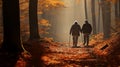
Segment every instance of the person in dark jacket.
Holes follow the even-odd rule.
[[[73,39],[73,47],[77,47],[78,39],[79,35],[80,37],[81,28],[79,24],[78,24],[76,20],[75,22],[72,26],[70,30],[70,36],[72,33]]]
[[[89,35],[91,34],[92,30],[91,24],[88,23],[88,21],[85,21],[85,25],[84,23],[82,27],[82,32],[84,36],[84,44],[83,42],[84,46],[86,44],[87,47],[89,43]]]

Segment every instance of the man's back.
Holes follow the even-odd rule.
[[[72,26],[70,31],[70,35],[72,32],[72,35],[76,35],[79,36],[80,35],[80,31],[81,31],[80,25],[76,24],[75,24],[73,25]]]
[[[73,47],[77,47],[78,39],[79,36],[81,31],[80,25],[76,22],[72,25],[72,26],[70,30],[70,36],[72,33],[73,41]]]
[[[82,32],[85,33],[91,33],[92,29],[91,25],[89,23],[85,23],[82,28]]]

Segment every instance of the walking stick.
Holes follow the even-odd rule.
[[[71,35],[69,35],[69,46],[70,48],[70,43]]]
[[[79,41],[81,47],[82,37],[82,33],[80,33],[80,36]]]

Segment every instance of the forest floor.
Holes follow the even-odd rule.
[[[43,61],[45,65],[45,67],[80,67],[80,64],[83,62],[88,61],[86,60],[91,61],[95,61],[96,63],[96,58],[95,58],[93,54],[92,56],[92,47],[79,47],[75,48],[69,47],[64,44],[56,43],[55,42],[51,44],[45,43],[40,44],[45,46],[44,47],[46,51],[45,52],[41,57],[41,58]],[[18,65],[19,65],[21,66],[17,66],[18,67],[22,67],[23,64],[23,66],[27,63],[25,61],[20,60],[18,63]],[[22,65],[21,65],[20,65],[21,61],[22,61]]]
[[[90,47],[84,47],[86,48],[82,47],[73,48],[71,47],[67,47],[63,44],[64,45],[60,44],[56,44],[58,45],[52,46],[49,47],[50,51],[51,52],[47,52],[49,53],[43,55],[42,58],[45,63],[46,67],[79,67],[81,63],[79,62],[90,60],[92,61],[93,60],[94,62],[95,58],[92,54],[92,48]]]
[[[44,66],[47,67],[78,67],[85,66],[85,65],[89,67],[89,66],[96,67],[93,65],[98,65],[102,63],[104,66],[105,61],[104,60],[100,61],[98,59],[93,53],[93,49],[94,47],[92,46],[97,46],[95,45],[101,42],[103,42],[102,37],[103,34],[99,34],[95,36],[90,40],[90,42],[89,47],[85,47],[82,43],[79,43],[77,48],[72,48],[72,44],[71,43],[69,47],[69,43],[63,43],[53,42],[49,40],[50,39],[40,42],[34,42],[34,41],[28,44],[32,44],[33,45],[29,46],[30,49],[27,49],[32,51],[30,51],[32,55],[36,55],[35,54],[39,56],[35,56],[33,57],[38,57],[38,59],[40,59],[44,62]],[[23,60],[18,60],[17,66],[15,67],[24,67],[26,64],[27,63]],[[40,56],[40,52],[44,52],[42,54],[42,56]],[[28,46],[26,47],[28,48]]]

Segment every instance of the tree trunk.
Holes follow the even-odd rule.
[[[93,29],[93,34],[96,34],[96,21],[95,8],[95,0],[91,0],[91,7],[92,17]]]
[[[14,66],[16,63],[19,57],[19,55],[23,50],[21,46],[20,33],[20,22],[19,7],[19,0],[11,0],[13,1],[7,0],[3,0],[3,6],[2,4],[3,14],[3,28],[4,32],[2,33],[4,33],[2,46],[2,50],[3,54],[1,56],[3,57],[0,57],[1,60],[0,61],[1,65],[0,63],[0,67],[14,67]]]
[[[85,10],[85,19],[87,20],[88,19],[87,12],[87,2],[88,1],[84,0],[84,4]]]
[[[104,39],[106,39],[110,37],[110,31],[111,17],[111,9],[110,4],[111,6],[110,2],[106,2],[105,0],[101,0],[102,6],[101,4],[102,8],[102,13],[103,23],[103,27]]]
[[[35,39],[36,40],[40,39],[40,36],[39,36],[39,30],[38,30],[38,15],[37,15],[37,3],[38,3],[38,0],[29,0],[29,24],[30,24],[30,38],[29,38],[30,40],[34,40]],[[32,46],[31,49],[29,51],[31,53],[32,56],[32,63],[35,67],[40,67],[40,66],[43,67],[42,64],[41,64],[42,62],[41,61],[40,58],[41,58],[41,54],[40,53],[41,53],[41,51],[39,51],[41,48],[39,48],[40,47],[40,44],[34,44],[37,43],[37,41],[33,41],[34,43],[33,44],[31,43]],[[39,48],[39,50],[37,48]],[[32,49],[32,50],[31,50]],[[37,51],[36,50],[37,50]]]
[[[38,25],[38,21],[37,10],[37,6],[38,0],[30,0],[29,3],[29,17],[30,31],[30,40],[37,39],[41,38],[40,37],[39,34]]]
[[[120,17],[120,0],[118,0],[119,6],[119,19]]]
[[[101,9],[100,4],[100,0],[98,0],[98,4],[99,2],[98,7],[98,14],[99,12],[98,17],[98,30],[97,28],[99,34],[100,30],[100,26],[101,16],[101,11],[100,7]]]
[[[120,3],[116,2],[115,5],[115,18],[117,19],[119,14],[118,11],[118,4]]]
[[[115,28],[117,29],[119,17],[119,7],[118,9],[119,5],[119,1],[117,0],[115,3],[114,8],[115,6],[115,23],[116,27]]]

